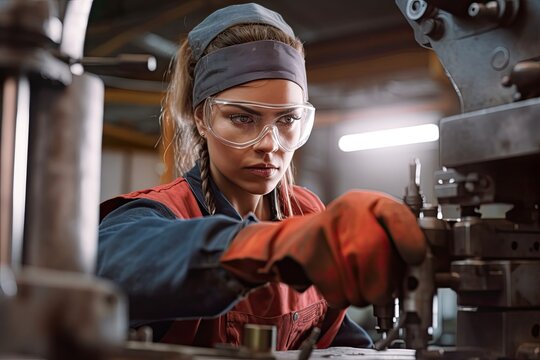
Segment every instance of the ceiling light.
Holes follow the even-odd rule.
[[[368,132],[345,135],[339,139],[338,144],[341,151],[348,152],[388,147],[436,141],[439,137],[439,130],[437,125],[433,124],[426,124],[415,126]]]

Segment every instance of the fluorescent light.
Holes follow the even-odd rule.
[[[341,151],[348,152],[396,146],[435,141],[439,139],[439,130],[437,125],[433,124],[424,124],[424,125],[376,131],[354,134],[344,135],[339,139],[338,144]]]

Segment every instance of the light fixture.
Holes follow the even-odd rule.
[[[439,130],[437,125],[433,124],[425,124],[423,125],[391,129],[344,135],[339,139],[338,144],[341,151],[348,152],[388,147],[435,141],[439,139]]]

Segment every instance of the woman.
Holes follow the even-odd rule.
[[[313,125],[315,109],[309,104],[302,45],[280,15],[256,4],[228,6],[215,12],[193,29],[178,52],[161,120],[173,122],[176,128],[174,145],[178,172],[183,175],[171,183],[117,197],[102,204],[98,267],[98,275],[114,280],[127,294],[130,302],[130,318],[132,327],[148,325],[154,329],[154,340],[187,345],[211,346],[216,343],[241,344],[244,324],[251,323],[277,326],[277,350],[297,349],[315,326],[323,330],[317,347],[336,345],[371,346],[371,341],[364,331],[346,318],[344,308],[351,304],[385,303],[397,284],[404,262],[419,263],[424,255],[424,239],[411,212],[404,206],[382,193],[352,191],[332,202],[326,210],[320,200],[306,189],[292,185],[291,162],[294,151],[306,142]]]

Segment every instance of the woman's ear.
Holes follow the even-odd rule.
[[[204,137],[204,135],[207,131],[206,126],[204,120],[204,106],[198,106],[195,110],[194,114],[194,118],[197,129],[200,135]]]

